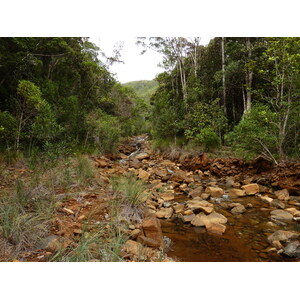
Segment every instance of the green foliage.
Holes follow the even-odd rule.
[[[272,158],[272,153],[277,153],[278,138],[278,129],[276,125],[278,119],[278,115],[270,110],[268,106],[260,104],[257,104],[249,111],[231,133],[227,134],[225,138],[227,144],[232,147],[238,154],[248,159],[250,159],[259,154],[263,153]]]
[[[204,150],[207,151],[211,151],[215,149],[220,146],[220,139],[216,133],[210,128],[203,128],[199,134],[197,134],[195,138],[195,142],[200,144],[204,146]]]
[[[143,217],[144,211],[144,204],[147,199],[148,194],[145,190],[145,186],[143,182],[135,177],[133,174],[127,174],[129,175],[118,177],[114,177],[112,180],[112,190],[116,193],[110,204],[111,213],[117,217],[122,219],[123,218],[128,221],[141,221]]]
[[[1,112],[0,110],[0,136],[1,148],[5,146],[11,146],[13,143],[15,139],[17,126],[16,124],[16,120],[10,113],[6,112]]]
[[[138,97],[142,98],[146,103],[149,103],[150,101],[151,96],[154,94],[158,86],[158,85],[157,81],[153,80],[139,80],[141,81],[136,81],[128,82],[124,84],[123,85],[127,87],[130,87],[134,89]]]
[[[77,160],[77,164],[75,168],[76,174],[77,177],[80,184],[90,183],[93,178],[94,178],[94,174],[95,172],[91,162],[88,157],[83,156],[79,156]]]
[[[89,140],[92,141],[92,144],[96,145],[100,152],[104,153],[107,152],[112,152],[117,144],[120,138],[121,134],[121,126],[119,122],[118,118],[105,113],[100,109],[92,112],[87,115],[87,124],[88,128]]]

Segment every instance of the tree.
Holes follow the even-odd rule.
[[[260,89],[257,93],[261,100],[269,104],[278,115],[278,120],[276,124],[278,131],[278,153],[281,158],[285,157],[284,148],[284,143],[289,130],[289,120],[291,115],[291,111],[294,103],[299,100],[299,85],[300,63],[300,38],[268,38],[266,41],[266,49],[256,63],[259,75],[265,80],[264,90]]]

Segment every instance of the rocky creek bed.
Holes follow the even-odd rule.
[[[280,176],[265,172],[270,166],[266,160],[259,158],[249,168],[247,173],[243,164],[238,172],[239,167],[229,168],[226,160],[216,161],[208,168],[209,162],[205,162],[205,167],[200,167],[199,158],[202,162],[208,159],[202,155],[180,161],[178,158],[172,161],[150,150],[149,144],[145,138],[139,137],[132,141],[132,145],[138,145],[138,149],[128,160],[124,159],[119,162],[127,171],[132,172],[141,179],[148,182],[152,197],[147,200],[147,214],[154,216],[160,220],[164,242],[164,252],[172,259],[178,261],[299,261],[300,255],[300,209],[300,198],[297,194],[298,183],[291,178],[283,182],[289,182],[290,190],[281,188]],[[136,242],[148,246],[153,246],[152,242],[144,238],[135,237]],[[261,171],[257,171],[259,160],[262,164]],[[274,181],[264,185],[260,182],[267,183],[266,177]],[[198,161],[197,167],[190,162]],[[226,167],[222,171],[222,161]],[[297,174],[297,169],[289,173]],[[256,172],[252,172],[255,165]]]
[[[84,191],[74,189],[71,193],[56,191],[56,211],[49,236],[45,237],[45,241],[33,251],[26,251],[19,254],[16,261],[49,261],[58,250],[76,246],[83,235],[93,233],[99,225],[103,225],[104,234],[110,231],[111,224],[117,224],[128,239],[121,248],[119,255],[126,261],[185,261],[190,262],[203,261],[279,261],[294,262],[300,260],[300,186],[299,181],[300,163],[285,162],[281,166],[273,167],[263,158],[259,158],[250,163],[234,158],[209,158],[207,154],[181,155],[176,152],[165,154],[153,151],[146,135],[132,138],[120,146],[116,154],[90,157],[96,168],[96,185]],[[147,195],[141,218],[126,218],[117,220],[110,214],[109,203],[114,196],[111,189],[111,180],[113,176],[121,176],[131,174],[144,181]],[[14,180],[16,173],[20,176],[31,176],[26,170],[11,170]],[[11,254],[0,254],[2,261],[10,260]],[[2,182],[4,189],[12,183]]]

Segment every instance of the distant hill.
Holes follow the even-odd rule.
[[[142,80],[138,81],[133,81],[123,84],[125,86],[131,87],[135,90],[137,94],[147,102],[151,101],[150,100],[151,95],[154,93],[158,86],[158,85],[157,81],[153,80]]]

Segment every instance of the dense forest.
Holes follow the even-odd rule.
[[[157,76],[156,81],[140,81],[123,85],[117,82],[108,70],[108,65],[99,59],[98,53],[99,49],[86,38],[0,38],[0,138],[2,151],[12,151],[43,149],[54,147],[62,148],[66,146],[87,151],[95,148],[103,152],[110,152],[121,138],[148,131],[158,145],[174,143],[180,145],[187,144],[198,145],[210,151],[224,145],[229,146],[236,155],[251,158],[258,154],[263,153],[274,161],[287,156],[299,158],[300,130],[299,78],[300,46],[300,38],[213,38],[207,46],[202,46],[200,38],[139,38],[137,42],[145,51],[150,48],[162,54],[165,71]],[[147,103],[151,97],[151,107]],[[110,64],[115,59],[110,58]]]
[[[299,157],[300,127],[299,111],[300,107],[299,90],[300,79],[299,75],[300,67],[300,38],[213,38],[207,47],[200,45],[201,38],[140,38],[138,43],[144,47],[145,51],[150,48],[161,53],[164,59],[162,64],[166,71],[158,75],[156,79],[159,83],[159,87],[151,100],[152,106],[153,134],[155,138],[165,143],[167,139],[175,141],[182,139],[184,144],[189,141],[202,145],[208,150],[224,144],[231,147],[235,154],[250,158],[258,154],[263,153],[275,162],[280,158],[291,156]]]
[[[145,109],[144,102],[136,96],[132,89],[126,88],[116,81],[108,70],[108,66],[97,57],[99,49],[86,38],[0,38],[0,139],[2,151],[23,151],[31,153],[37,150],[47,150],[51,148],[62,149],[79,149],[86,152],[96,148],[101,152],[111,152],[116,144],[122,136],[128,136],[136,134],[143,130],[143,123],[142,113]],[[110,58],[109,64],[115,59]]]

